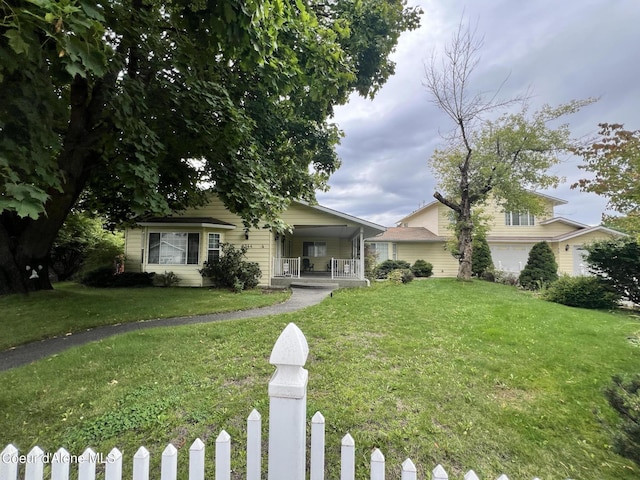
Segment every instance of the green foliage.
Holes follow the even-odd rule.
[[[246,253],[248,248],[244,245],[238,248],[229,243],[221,243],[221,255],[212,262],[205,262],[203,269],[199,270],[202,276],[206,278],[210,278],[215,286],[220,287],[229,288],[236,292],[257,287],[262,273],[258,264],[254,262],[248,262],[243,259]]]
[[[586,260],[589,264],[591,271],[608,283],[622,296],[636,304],[640,304],[640,285],[638,277],[640,270],[640,244],[638,240],[628,237],[623,239],[602,241],[584,246],[588,253]]]
[[[490,270],[485,273],[485,278],[490,281],[492,277],[495,283],[512,286],[516,286],[519,284],[519,280],[518,276],[514,273],[500,270]]]
[[[611,309],[616,307],[620,299],[620,295],[613,290],[610,285],[598,277],[592,276],[580,276],[572,277],[564,275],[556,281],[550,284],[542,293],[542,298],[548,301],[574,307],[593,309]]]
[[[432,276],[433,272],[433,266],[432,264],[421,259],[417,259],[411,268],[411,272],[417,277],[428,277]]]
[[[100,267],[113,265],[117,256],[122,255],[124,247],[124,239],[122,233],[113,233],[104,229],[102,220],[85,213],[71,213],[58,233],[52,248],[50,266],[60,281],[71,278],[82,270],[87,271],[94,270]]]
[[[389,58],[401,33],[418,27],[421,10],[401,0],[338,1],[326,3],[271,0],[240,2],[235,0],[174,2],[170,1],[41,0],[21,2],[0,2],[0,91],[5,92],[0,107],[0,244],[17,237],[22,241],[0,265],[16,282],[0,279],[0,293],[28,287],[17,284],[26,258],[44,259],[68,212],[79,202],[84,209],[102,214],[113,226],[150,213],[161,215],[206,203],[207,195],[202,185],[213,187],[228,209],[242,217],[247,225],[282,226],[279,217],[292,198],[315,201],[315,191],[327,188],[328,178],[340,165],[335,149],[342,133],[331,120],[335,106],[345,103],[352,92],[372,97],[393,73],[393,63]],[[37,246],[27,241],[38,237]]]
[[[490,248],[485,237],[481,235],[475,235],[472,244],[473,245],[472,264],[472,271],[473,275],[482,278],[487,271],[493,269],[493,265]]]
[[[153,280],[156,273],[138,272],[127,272],[116,274],[113,267],[102,267],[95,270],[88,272],[82,277],[81,282],[84,285],[96,288],[114,288],[137,287],[148,287],[153,286]]]
[[[414,280],[415,276],[411,270],[406,268],[400,269],[395,269],[389,272],[386,278],[390,283],[397,284],[404,284],[409,283]]]
[[[172,271],[166,271],[162,274],[156,274],[154,277],[154,285],[165,287],[172,287],[177,286],[180,282],[180,278]]]
[[[593,174],[590,179],[583,179],[572,186],[579,187],[584,191],[593,192],[608,198],[610,208],[626,215],[625,227],[635,234],[640,234],[640,183],[638,179],[640,172],[640,130],[631,131],[625,130],[623,125],[602,123],[600,127],[599,136],[592,144],[574,149],[574,153],[582,157],[585,163],[579,167]]]
[[[613,377],[612,383],[605,391],[605,395],[609,403],[620,416],[620,423],[617,431],[614,437],[614,447],[616,452],[640,465],[640,374],[636,374],[630,378],[624,378],[620,376]]]
[[[558,267],[555,257],[548,243],[544,241],[535,244],[530,251],[527,263],[524,268],[520,273],[519,282],[523,288],[531,290],[537,290],[547,286],[558,279],[557,271]]]
[[[374,270],[374,274],[376,279],[384,279],[388,277],[389,273],[395,270],[400,269],[411,269],[411,264],[403,260],[386,260],[376,266]]]

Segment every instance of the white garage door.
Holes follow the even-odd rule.
[[[589,275],[590,273],[587,266],[587,262],[585,260],[586,255],[587,257],[588,252],[580,246],[573,246],[573,276]]]
[[[494,267],[498,270],[515,273],[519,273],[523,269],[527,262],[530,249],[532,248],[532,244],[526,245],[496,245],[490,246]]]

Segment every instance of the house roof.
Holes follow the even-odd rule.
[[[378,235],[365,239],[370,242],[437,242],[446,241],[446,238],[437,235],[424,227],[389,227],[386,231]]]
[[[138,222],[138,225],[143,226],[172,226],[195,227],[203,227],[225,229],[235,229],[236,225],[222,221],[212,217],[151,217]]]
[[[329,236],[335,236],[348,238],[357,234],[359,227],[363,229],[365,238],[376,235],[385,231],[386,227],[318,204],[311,204],[302,200],[294,200],[294,202],[349,222],[349,223],[358,225],[358,228],[350,227],[344,224],[328,225],[294,225],[294,230],[297,234],[304,235],[312,232],[316,234],[323,234]]]
[[[415,210],[409,214],[397,221],[396,224],[399,225],[416,214],[430,208],[439,203],[436,199],[435,201],[430,202]],[[531,191],[529,193],[546,199],[552,202],[554,206],[561,205],[569,203],[568,202],[559,198],[537,192]]]

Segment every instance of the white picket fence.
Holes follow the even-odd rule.
[[[309,467],[307,472],[307,436],[306,403],[308,372],[304,368],[309,352],[306,338],[295,324],[290,323],[281,334],[275,344],[269,362],[277,368],[269,383],[270,413],[267,480],[324,480],[326,471],[325,458],[325,419],[319,411],[311,419]],[[23,455],[10,443],[0,454],[0,480],[17,480],[19,475],[26,480],[43,480],[46,465],[50,465],[51,480],[69,480],[72,464],[77,470],[77,480],[96,480],[98,472],[104,471],[104,480],[122,480],[123,454],[115,448],[105,455],[88,448],[80,455],[73,455],[62,448],[50,454],[37,447]],[[246,480],[260,480],[262,476],[262,424],[260,412],[253,410],[247,419]],[[215,480],[231,480],[231,437],[223,429],[215,441]],[[210,472],[205,478],[205,444],[197,438],[189,448],[188,480],[202,480],[212,478]],[[341,453],[340,480],[354,480],[356,472],[355,440],[349,433],[342,438]],[[178,473],[178,450],[170,443],[162,454],[160,480],[176,480]],[[146,448],[140,447],[133,457],[133,480],[150,480],[150,454]],[[385,455],[375,448],[370,457],[370,480],[385,480]],[[409,458],[400,465],[400,480],[417,480],[416,466]],[[431,480],[448,480],[448,475],[442,465],[436,465],[431,474]],[[464,476],[464,480],[479,480],[474,471],[470,470]],[[507,475],[501,475],[497,480],[508,480]]]

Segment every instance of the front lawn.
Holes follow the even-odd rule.
[[[256,289],[237,294],[224,290],[200,288],[132,288],[96,289],[69,282],[54,285],[54,290],[36,292],[26,296],[20,295],[0,296],[0,330],[0,351],[20,344],[100,326],[159,318],[179,317],[256,308],[285,301],[290,296],[288,292]]]
[[[628,339],[638,337],[640,322],[633,316],[575,309],[545,302],[515,288],[482,282],[460,283],[452,279],[433,279],[402,285],[377,285],[368,289],[340,290],[315,307],[280,316],[132,332],[67,351],[55,357],[0,374],[0,448],[12,441],[24,454],[36,443],[48,452],[63,446],[78,454],[87,446],[105,454],[115,445],[124,452],[126,473],[130,477],[132,455],[143,444],[152,452],[152,476],[158,476],[160,454],[169,441],[179,448],[181,478],[186,478],[188,447],[199,436],[208,446],[207,476],[213,476],[214,441],[222,428],[232,436],[234,478],[244,476],[243,454],[246,418],[254,407],[262,413],[265,442],[268,422],[267,384],[274,368],[267,362],[275,340],[288,322],[296,322],[309,342],[308,419],[319,409],[327,420],[327,479],[339,478],[340,439],[349,431],[356,441],[357,478],[366,479],[371,448],[380,447],[387,460],[387,479],[399,478],[399,464],[408,456],[418,465],[418,478],[427,478],[435,464],[442,463],[452,479],[472,468],[482,478],[494,478],[504,472],[512,479],[634,479],[640,476],[640,468],[611,451],[611,430],[617,419],[601,393],[613,374],[640,371],[640,348]]]

